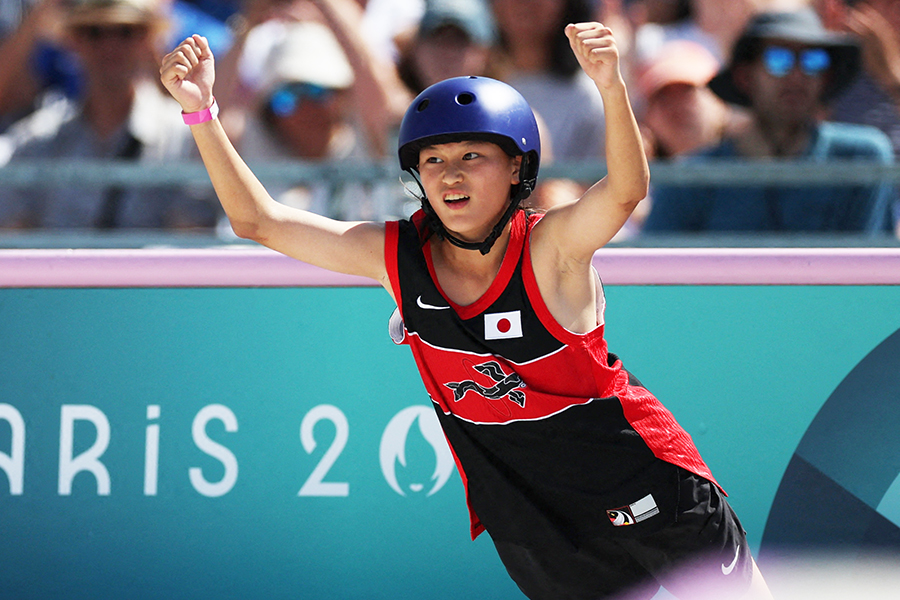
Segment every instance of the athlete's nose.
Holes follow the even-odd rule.
[[[456,183],[462,180],[463,176],[463,172],[459,165],[454,161],[449,161],[444,164],[446,165],[442,173],[442,179],[445,184],[449,184]]]

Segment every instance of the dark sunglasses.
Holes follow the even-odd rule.
[[[768,46],[762,53],[763,64],[768,72],[775,77],[782,77],[788,74],[798,63],[803,73],[811,76],[820,74],[831,66],[831,56],[824,48],[813,48],[797,50],[779,46]]]
[[[148,31],[147,27],[136,25],[120,24],[122,25],[91,25],[78,27],[76,30],[78,35],[84,39],[91,41],[99,41],[109,39],[115,39],[125,41],[136,40],[145,36]]]
[[[305,100],[320,103],[327,102],[334,94],[334,89],[307,83],[291,83],[280,87],[273,92],[269,98],[268,106],[272,113],[280,117],[286,117],[292,115]]]

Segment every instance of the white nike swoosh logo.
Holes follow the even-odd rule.
[[[450,306],[437,306],[425,303],[422,300],[421,294],[417,299],[417,304],[420,308],[424,309],[433,310],[445,310],[450,308]]]
[[[726,566],[724,563],[721,565],[722,573],[727,576],[731,574],[737,564],[741,548],[738,546],[733,560],[730,565]]]

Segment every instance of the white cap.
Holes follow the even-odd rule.
[[[303,82],[334,89],[342,89],[350,87],[354,80],[353,70],[342,48],[329,28],[317,22],[299,22],[290,24],[286,27],[284,38],[272,48],[266,62],[262,79],[262,89],[271,90],[284,82]]]

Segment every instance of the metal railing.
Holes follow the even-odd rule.
[[[798,186],[870,185],[888,181],[900,188],[900,163],[884,164],[850,160],[821,163],[794,161],[711,159],[703,162],[655,162],[651,164],[651,182],[654,186],[675,185],[753,185],[766,184]],[[8,164],[0,168],[0,186],[34,188],[111,185],[145,187],[187,186],[212,188],[209,177],[201,162],[171,163],[137,163],[128,161],[35,159]],[[397,186],[398,194],[402,194],[401,173],[394,158],[378,162],[345,161],[321,163],[286,161],[249,164],[254,172],[266,184],[323,182],[335,185],[348,182],[385,183]],[[50,247],[71,246],[135,247],[145,245],[200,245],[233,241],[210,232],[189,234],[153,231],[129,232],[57,232],[39,230],[19,233],[0,232],[0,247]],[[895,246],[900,244],[895,236],[831,235],[776,234],[742,235],[720,234],[690,234],[632,238],[622,241],[625,245],[652,246]],[[594,161],[544,164],[541,168],[541,179],[566,178],[588,183],[601,179],[606,174],[605,163]]]
[[[872,184],[885,181],[900,183],[900,164],[877,164],[854,160],[813,163],[801,161],[743,160],[712,159],[702,162],[655,162],[650,165],[653,185],[712,185],[735,184],[829,185]],[[206,171],[201,162],[147,164],[128,161],[35,159],[8,164],[0,168],[0,186],[51,187],[75,185],[124,185],[135,186],[210,185]],[[325,181],[335,183],[354,181],[372,182],[382,180],[396,181],[401,173],[394,159],[381,162],[346,161],[322,163],[283,161],[249,164],[262,181],[281,182]],[[544,164],[541,168],[541,178],[566,178],[587,182],[601,178],[606,172],[605,163],[593,161]]]

